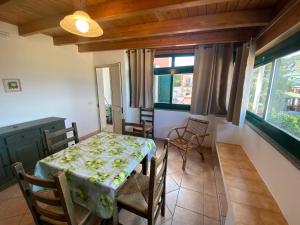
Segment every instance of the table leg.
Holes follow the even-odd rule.
[[[112,219],[112,224],[114,225],[118,225],[119,224],[118,211],[118,207],[116,202],[114,205],[114,207]]]
[[[142,173],[145,175],[147,175],[148,167],[148,155],[146,155],[142,161]]]

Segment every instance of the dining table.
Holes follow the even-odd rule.
[[[107,132],[101,132],[93,136],[74,145],[68,147],[37,162],[34,173],[36,177],[51,179],[56,172],[63,171],[66,176],[73,201],[78,204],[88,209],[102,219],[106,219],[113,218],[113,224],[118,224],[117,207],[116,198],[118,190],[138,165],[142,162],[147,165],[147,161],[155,154],[156,150],[155,142],[151,139],[118,134]],[[38,191],[40,187],[33,187]],[[148,169],[144,168],[144,172]]]

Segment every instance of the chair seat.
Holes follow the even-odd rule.
[[[82,222],[89,213],[89,210],[79,205],[74,203],[75,211],[75,213],[77,224],[81,224]],[[63,214],[63,210],[62,207],[59,207],[47,205],[38,205],[42,208],[44,208],[52,212],[54,212],[58,214]],[[40,218],[41,220],[51,224],[58,225],[67,225],[67,222],[62,222],[54,220],[48,217],[42,215]],[[39,192],[40,194],[45,196],[54,197],[54,195],[53,191],[49,190],[47,190]],[[101,222],[101,220],[99,217],[93,216],[92,216],[87,224],[94,224],[94,221],[98,221]]]
[[[132,209],[141,213],[142,214],[147,215],[148,207],[149,182],[149,177],[146,176],[142,174],[135,174],[134,176],[130,177],[118,192],[117,200],[120,205],[124,208],[127,209]]]
[[[182,150],[186,150],[198,147],[198,145],[194,144],[190,145],[188,149],[188,141],[184,139],[180,138],[175,138],[177,139],[173,139],[168,142],[172,145],[173,145]]]
[[[145,126],[145,130],[146,132],[151,131],[153,127],[151,126],[153,125],[150,125],[146,124]],[[133,127],[133,130],[139,131],[143,131],[144,130],[140,127]]]
[[[83,207],[77,204],[74,204],[75,209],[75,213],[77,224],[81,224],[87,215],[88,215],[89,211]],[[41,216],[40,218],[41,220],[54,225],[67,225],[67,222],[63,222],[57,221],[45,216]],[[53,212],[61,214],[63,214],[63,210],[61,207],[47,206],[46,209]],[[87,225],[91,224],[95,224],[95,220],[96,221],[100,223],[101,221],[101,219],[95,216],[91,216],[88,223],[84,223]]]

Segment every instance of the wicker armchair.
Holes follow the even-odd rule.
[[[170,145],[172,145],[179,149],[182,157],[183,161],[182,169],[185,170],[186,166],[187,158],[187,152],[190,150],[194,149],[198,149],[201,155],[202,159],[203,160],[204,160],[204,156],[202,150],[201,152],[202,145],[206,136],[210,135],[206,133],[208,125],[208,121],[206,121],[194,118],[189,118],[187,123],[186,126],[174,128],[169,131],[168,137]],[[175,132],[175,137],[172,138],[171,135]]]

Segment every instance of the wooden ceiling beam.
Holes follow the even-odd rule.
[[[232,1],[237,1],[235,0],[139,0],[131,1],[117,0],[109,1],[92,6],[86,9],[87,13],[94,19],[98,21],[109,21],[128,17],[132,16],[141,15],[151,12],[156,11],[164,11],[173,9],[177,9],[191,7],[216,3]],[[50,29],[57,28],[61,19],[67,14],[74,13],[72,11],[62,14],[58,15],[54,15],[51,17],[45,18],[41,18],[35,21],[19,25],[19,34],[23,36],[47,31]]]
[[[171,36],[164,36],[147,38],[139,39],[134,39],[115,41],[98,42],[94,43],[80,44],[78,46],[78,51],[81,52],[102,51],[109,50],[125,49],[136,48],[160,48],[167,47],[190,46],[203,44],[224,43],[230,43],[247,41],[255,35],[255,30],[227,30],[225,31],[192,33],[186,34],[179,34]]]
[[[192,32],[207,31],[227,29],[251,27],[258,27],[267,25],[272,18],[272,9],[264,9],[262,10],[257,10],[239,11],[208,15],[175,19],[149,23],[126,27],[122,27],[112,30],[104,30],[104,35],[97,38],[87,38],[69,34],[66,35],[53,37],[53,41],[55,45],[76,44],[90,42],[113,40],[129,39],[133,38],[150,37],[173,34],[188,33]]]
[[[4,4],[12,0],[0,0],[0,5]]]
[[[274,46],[284,39],[297,32],[300,31],[300,0],[294,0],[296,1],[289,2],[288,6],[284,12],[282,12],[271,21],[269,25],[260,32],[257,37],[256,43],[256,54],[259,54],[270,48]]]

